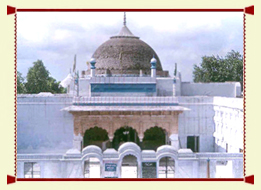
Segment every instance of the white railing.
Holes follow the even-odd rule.
[[[196,157],[202,159],[228,159],[226,160],[233,159],[243,159],[243,153],[229,153],[223,152],[225,153],[221,152],[214,152],[212,153],[195,153]]]
[[[17,154],[17,160],[29,160],[33,159],[38,160],[59,160],[63,158],[63,155],[57,154]]]
[[[178,100],[177,97],[173,97],[169,96],[171,97],[74,97],[73,99],[73,103],[76,104],[97,104],[120,103],[129,103],[136,104],[134,103],[143,104],[178,104]]]

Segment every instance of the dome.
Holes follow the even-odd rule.
[[[151,66],[150,62],[153,57],[154,56],[157,61],[156,68],[157,71],[162,71],[161,63],[155,51],[147,44],[141,40],[137,37],[133,35],[126,25],[124,25],[118,35],[112,37],[107,41],[100,46],[94,53],[92,57],[96,59],[96,74],[103,74],[108,71],[112,74],[139,74],[141,69],[145,74],[150,74]]]

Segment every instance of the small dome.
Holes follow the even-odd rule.
[[[157,60],[153,57],[150,62],[151,63],[152,63],[156,64],[157,62]]]
[[[94,64],[93,63],[95,64],[96,62],[95,58],[91,58],[90,61],[90,63]]]

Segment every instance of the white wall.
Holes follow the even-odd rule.
[[[199,96],[197,97],[178,97],[179,105],[190,109],[189,111],[185,111],[179,115],[179,136],[181,148],[187,148],[187,136],[199,136],[199,152],[214,152],[214,139],[213,135],[214,131],[214,123],[213,118],[215,113],[214,112],[212,103],[214,98],[210,97],[205,97]]]
[[[238,152],[239,148],[243,149],[243,111],[242,113],[243,102],[243,98],[236,98],[214,97],[201,96],[187,97],[182,96],[178,97],[179,105],[190,109],[189,111],[185,111],[179,115],[179,139],[181,147],[179,148],[187,148],[187,136],[199,136],[199,151],[202,152],[214,152],[213,151],[224,152],[226,147],[226,143],[229,143],[229,152]],[[73,146],[73,116],[69,113],[65,111],[61,111],[61,109],[71,105],[72,101],[72,97],[65,95],[59,95],[43,97],[40,97],[36,95],[18,95],[18,111],[17,115],[18,129],[18,153],[43,152],[64,152]]]
[[[56,152],[54,153],[64,152],[69,149],[73,146],[73,116],[69,113],[61,110],[61,109],[71,105],[73,99],[67,95],[44,96],[32,95],[18,95],[17,102],[17,149],[18,153],[46,152]]]
[[[228,98],[214,97],[213,106],[213,107],[215,111],[214,121],[215,125],[215,134],[214,132],[215,140],[215,145],[216,143],[215,150],[218,152],[229,152],[234,153],[239,152],[239,148],[243,150],[243,99],[241,98]]]
[[[235,153],[239,152],[239,149],[243,149],[243,98],[210,97],[204,96],[186,97],[178,97],[179,105],[190,109],[190,111],[185,111],[179,115],[179,137],[181,148],[187,148],[187,136],[199,136],[199,152],[226,152],[226,144],[228,144],[228,152]]]
[[[241,95],[241,87],[239,82],[235,82],[215,83],[196,83],[182,82],[181,85],[181,96],[213,96],[232,97],[240,97]]]
[[[179,152],[172,152],[168,149],[164,150],[160,154],[156,153],[155,155],[149,154],[141,156],[141,151],[135,151],[132,149],[127,148],[124,152],[122,157],[115,156],[114,152],[111,154],[107,154],[107,159],[109,156],[110,163],[117,163],[118,173],[121,168],[122,160],[126,154],[133,153],[137,156],[139,165],[139,171],[140,175],[142,171],[141,162],[146,161],[158,162],[162,158],[161,155],[170,156],[175,160],[175,178],[207,178],[209,172],[210,178],[220,177],[243,178],[243,154],[226,153],[217,154],[215,153],[182,153],[180,149]],[[24,162],[37,162],[40,166],[40,178],[83,178],[84,169],[83,164],[84,159],[84,154],[79,153],[78,155],[66,157],[65,155],[59,155],[37,154],[39,155],[32,154],[28,154],[18,155],[17,164],[17,178],[24,178]],[[104,171],[104,163],[105,159],[104,154],[100,157],[104,161],[100,163],[103,171]],[[91,150],[84,153],[91,155]],[[224,165],[220,165],[220,162],[227,163]],[[209,168],[207,167],[209,162]],[[158,155],[156,158],[156,154]]]
[[[166,78],[166,77],[164,78],[157,78],[156,81],[157,96],[173,96],[173,80],[175,79],[171,78]]]

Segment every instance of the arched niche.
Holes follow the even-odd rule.
[[[166,130],[162,129],[161,127],[155,126],[148,129],[144,132],[144,137],[142,143],[142,149],[145,150],[154,150],[156,151],[158,147],[162,146],[163,145],[168,144],[168,141],[167,134]]]
[[[132,176],[134,175],[129,176],[123,175],[123,177],[130,178],[136,177],[139,178],[141,177],[141,159],[142,161],[141,155],[141,151],[140,147],[136,144],[132,142],[127,142],[123,144],[119,147],[118,153],[119,151],[119,159],[118,168],[119,177],[122,177],[121,173],[122,171],[122,164],[124,164],[125,159],[125,155],[127,159],[131,157],[133,159],[131,159],[132,161],[135,160],[135,164],[134,162],[131,167],[137,166],[136,167],[136,172],[137,176]],[[134,169],[133,167],[132,169]]]
[[[138,145],[140,145],[140,140],[137,131],[133,128],[128,126],[124,126],[122,127],[117,129],[114,133],[114,137],[112,141],[112,147],[117,150],[123,143],[128,142],[133,142],[137,144]]]
[[[127,154],[129,155],[125,155],[122,159],[121,166],[120,164],[121,170],[120,175],[121,173],[121,178],[138,178],[138,164],[137,157],[131,154]]]
[[[167,156],[162,156],[158,161],[157,174],[158,178],[175,178],[175,159],[173,157]]]
[[[175,178],[175,172],[178,165],[178,153],[173,146],[167,145],[163,145],[158,148],[156,152],[157,164],[157,177],[160,178]],[[164,173],[163,171],[168,172],[163,175]],[[159,175],[160,174],[162,175]]]
[[[85,147],[91,145],[95,145],[99,147],[103,150],[104,150],[109,147],[110,147],[109,137],[108,136],[108,132],[104,129],[96,126],[91,128],[90,128],[85,131],[83,138],[83,147]]]
[[[83,156],[82,157],[82,162],[83,174],[84,178],[99,178],[103,177],[102,174],[102,170],[103,158],[102,151],[99,146],[91,145],[86,147],[85,147],[82,152]]]

